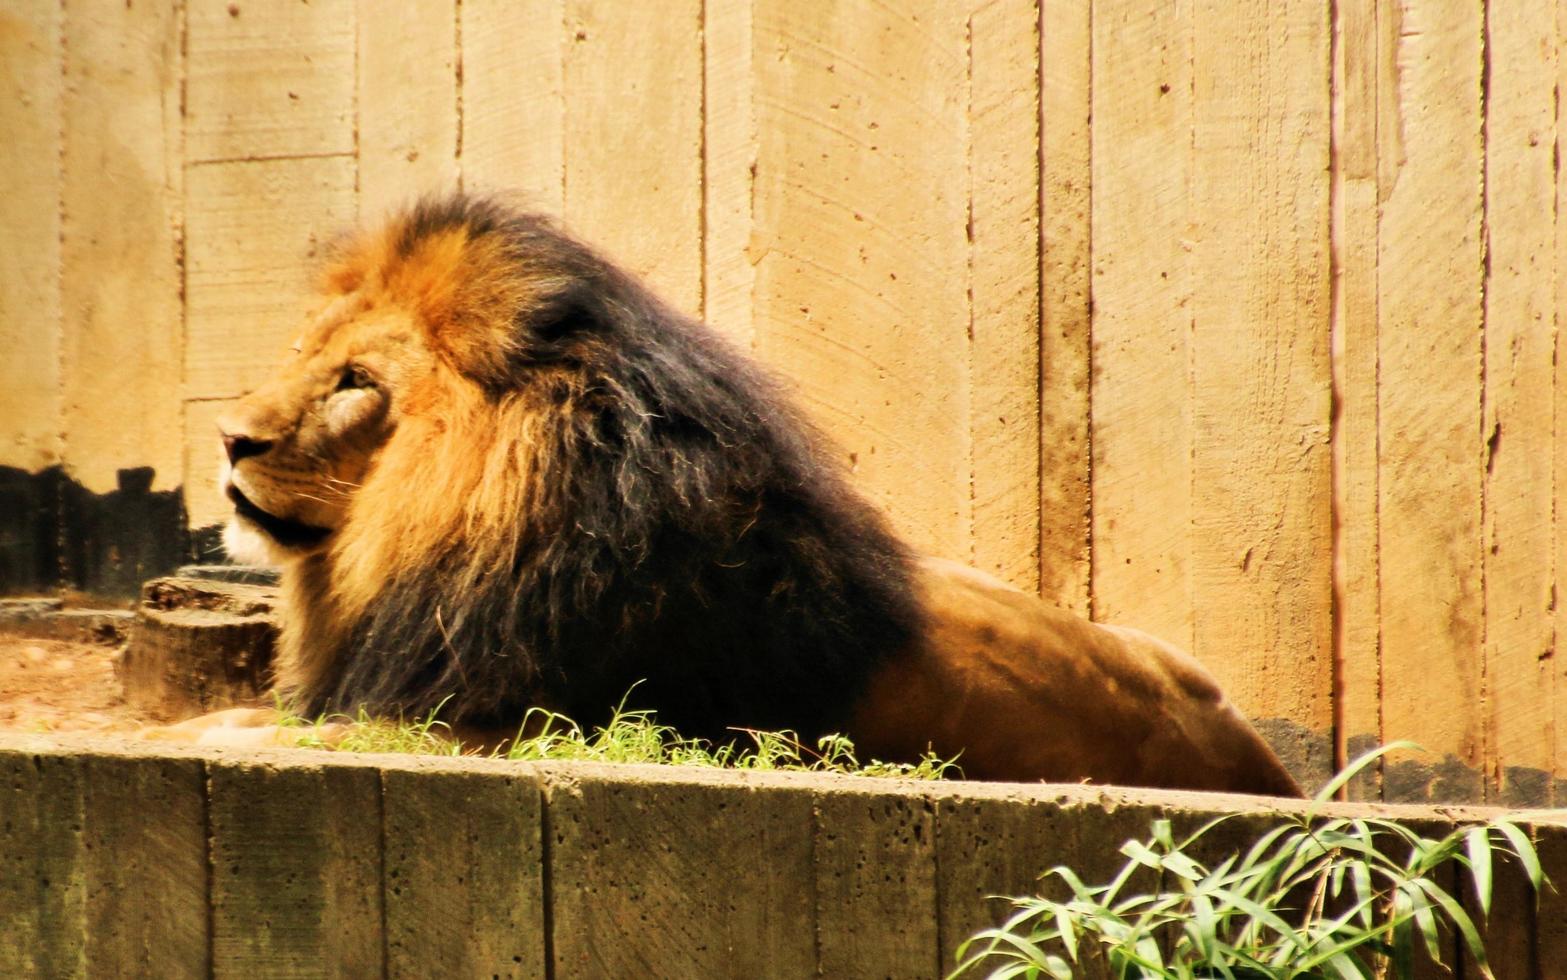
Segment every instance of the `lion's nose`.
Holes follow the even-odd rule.
[[[222,434],[222,440],[230,462],[235,463],[244,458],[259,455],[267,451],[272,445],[271,441],[253,439],[245,436]]]

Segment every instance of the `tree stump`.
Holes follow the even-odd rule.
[[[229,707],[259,704],[270,683],[270,671],[277,635],[275,612],[278,591],[271,586],[188,577],[169,577],[146,581],[130,639],[116,666],[128,702],[167,721]]]

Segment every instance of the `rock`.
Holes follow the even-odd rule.
[[[146,582],[129,642],[115,665],[128,702],[143,710],[165,718],[183,717],[224,708],[257,703],[269,686],[269,673],[276,641],[276,589],[270,586],[171,576]]]

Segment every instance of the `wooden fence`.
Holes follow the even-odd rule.
[[[1409,0],[896,0],[657,0],[442,0],[386,7],[368,0],[192,0],[184,5],[67,0],[0,11],[0,344],[0,463],[15,482],[48,470],[88,499],[179,493],[195,528],[220,520],[212,417],[266,373],[299,325],[310,257],[324,237],[429,188],[511,188],[565,219],[788,376],[865,487],[921,548],[976,564],[1096,617],[1140,626],[1193,649],[1308,775],[1364,744],[1411,736],[1443,761],[1384,773],[1387,796],[1567,801],[1567,657],[1556,657],[1556,573],[1567,545],[1558,517],[1556,313],[1561,304],[1557,95],[1566,65],[1556,4]],[[100,527],[93,547],[122,562],[128,546]]]
[[[163,750],[114,740],[0,735],[0,973],[7,977],[493,977],[511,980],[558,977],[893,977],[915,980],[947,976],[965,939],[1016,911],[992,896],[1038,894],[1044,869],[1066,863],[1090,885],[1110,882],[1125,861],[1118,848],[1128,839],[1148,840],[1153,820],[1169,820],[1178,839],[1221,816],[1225,822],[1185,853],[1211,867],[1304,812],[1306,803],[1240,796],[1084,787],[900,781],[817,774],[327,753],[307,750]],[[1498,857],[1485,938],[1490,968],[1504,980],[1567,979],[1567,896],[1546,888],[1537,898],[1518,863]],[[1433,838],[1499,810],[1327,803],[1325,816],[1396,819]],[[1518,814],[1547,876],[1567,880],[1567,821]],[[1439,948],[1446,970],[1418,954],[1413,977],[1479,976],[1479,970],[1445,929]],[[1454,888],[1446,872],[1436,876],[1481,920],[1469,887]],[[1128,880],[1127,895],[1155,887],[1157,876],[1146,871]],[[1105,964],[1088,962],[1078,976],[1109,977]]]

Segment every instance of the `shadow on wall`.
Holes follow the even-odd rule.
[[[11,467],[0,467],[0,594],[13,594],[69,588],[104,597],[134,597],[145,579],[169,573],[188,560],[208,560],[220,551],[215,529],[187,530],[182,488],[165,491],[152,491],[154,471],[150,466],[118,470],[118,488],[105,494],[93,494],[57,466],[33,473]]]

